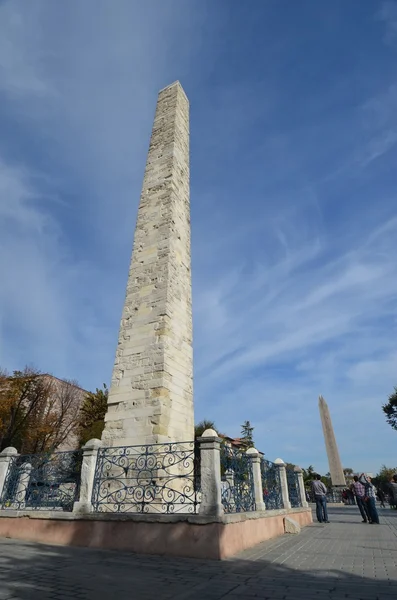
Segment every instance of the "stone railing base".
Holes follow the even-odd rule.
[[[312,523],[312,514],[309,508],[231,514],[215,517],[200,515],[128,514],[94,513],[88,514],[64,513],[49,511],[22,511],[4,510],[0,511],[0,537],[4,537],[40,543],[122,550],[138,553],[176,556],[218,560],[227,558],[264,541],[284,534],[284,520],[286,515],[290,515],[302,527]]]

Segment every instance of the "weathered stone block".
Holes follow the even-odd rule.
[[[294,534],[299,534],[301,531],[301,527],[297,521],[290,517],[285,517],[284,521],[284,525],[285,533]]]

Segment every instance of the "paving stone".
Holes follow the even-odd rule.
[[[265,600],[390,600],[397,598],[397,511],[380,510],[382,524],[378,527],[363,527],[357,507],[330,508],[331,523],[326,526],[314,525],[304,529],[298,536],[287,536],[266,542],[223,562],[150,556],[139,556],[122,552],[38,545],[0,538],[0,600],[151,600],[212,600],[246,598],[259,598]]]

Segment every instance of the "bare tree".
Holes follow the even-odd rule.
[[[8,446],[15,446],[21,453],[34,453],[54,450],[66,441],[68,437],[73,435],[77,427],[79,410],[83,392],[74,381],[63,381],[29,367],[22,371],[15,371],[12,376],[3,371],[0,375],[0,451]]]
[[[59,448],[68,440],[74,440],[77,431],[79,412],[82,399],[82,391],[78,386],[77,382],[69,380],[59,380],[46,375],[41,376],[48,380],[49,392],[45,404],[37,415],[35,415],[35,421],[31,436],[26,436],[23,451],[33,453],[53,450]]]
[[[48,397],[49,391],[49,387],[47,382],[41,378],[39,372],[30,367],[25,367],[24,371],[15,371],[12,376],[3,370],[0,381],[0,417],[1,421],[0,438],[0,448],[3,449],[8,446],[13,445],[21,446],[22,441],[29,429],[29,425],[34,419],[36,414],[39,414]]]

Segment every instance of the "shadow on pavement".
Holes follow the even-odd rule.
[[[223,562],[135,555],[125,552],[40,545],[17,541],[0,539],[0,599],[37,600],[55,599],[110,600],[207,600],[251,598],[295,600],[306,599],[391,600],[397,598],[397,567],[394,553],[397,549],[397,529],[386,524],[389,542],[382,549],[375,545],[363,562],[360,558],[363,545],[370,552],[371,547],[360,540],[352,554],[341,558],[338,543],[339,529],[342,533],[344,528],[339,525],[328,533],[329,543],[324,553],[328,568],[303,568],[310,559],[310,545],[315,539],[321,548],[323,526],[315,526],[307,529],[299,536],[281,538],[261,547],[268,556],[253,555],[249,558],[235,558]],[[361,572],[354,572],[353,561],[364,565]],[[331,511],[334,519],[345,517],[336,509]],[[336,558],[343,567],[334,568]],[[395,520],[397,513],[386,517]],[[349,520],[350,527],[356,523]],[[293,562],[293,567],[285,562]]]

